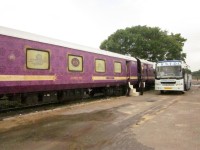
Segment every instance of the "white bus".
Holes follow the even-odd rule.
[[[186,64],[180,60],[166,60],[164,61],[158,61],[156,64],[155,72],[156,70],[155,77],[155,90],[157,90],[161,92],[162,93],[164,93],[164,91],[180,91],[183,93],[188,90],[190,89],[191,85],[192,75],[191,77],[191,72]]]

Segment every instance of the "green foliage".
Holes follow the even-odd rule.
[[[198,71],[192,72],[192,75],[195,76],[200,76],[200,70]]]
[[[199,80],[200,78],[200,70],[198,71],[192,72],[192,75],[193,79]]]
[[[152,27],[142,26],[137,26],[129,28],[123,29],[118,30],[101,43],[100,48],[103,49],[114,52],[122,54],[130,55],[134,57],[140,58],[152,61],[167,60],[179,59],[185,61],[186,55],[186,53],[182,53],[182,49],[186,40],[182,36],[181,38],[181,34],[172,34],[168,35],[167,31],[161,31],[161,29],[157,27],[151,28]]]
[[[186,68],[185,71],[187,73],[191,74],[192,73],[190,69]]]

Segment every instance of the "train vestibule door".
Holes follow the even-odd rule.
[[[127,79],[130,79],[131,73],[131,61],[126,61],[126,75]]]

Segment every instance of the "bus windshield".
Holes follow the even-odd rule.
[[[181,78],[182,76],[182,71],[181,66],[157,66],[156,70],[156,74],[157,78]]]

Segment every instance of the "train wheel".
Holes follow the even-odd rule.
[[[0,98],[1,100],[4,96],[2,93],[0,96]]]
[[[127,88],[128,87],[124,86],[119,87],[121,88],[121,95],[126,95],[127,89]]]
[[[94,97],[95,92],[93,88],[90,92],[89,90],[89,95],[90,97]]]
[[[84,93],[84,89],[76,89],[78,90],[74,90],[74,94],[73,99],[78,99],[76,100],[83,99]]]
[[[63,102],[64,94],[64,92],[62,91],[58,91],[57,94],[57,98],[58,102]]]
[[[24,104],[27,102],[27,96],[28,98],[27,94],[22,93],[21,96],[21,103]]]
[[[104,96],[107,97],[109,96],[109,88],[105,87],[107,88],[103,89]]]
[[[39,93],[38,96],[38,102],[42,102],[43,100],[44,94],[43,93]]]
[[[114,88],[114,95],[117,96],[121,96],[122,94],[122,88],[118,86]]]
[[[113,95],[111,93],[111,87],[110,87],[108,88],[107,89],[107,95],[109,96]]]
[[[14,101],[14,95],[12,94],[8,94],[7,97],[9,101]]]

